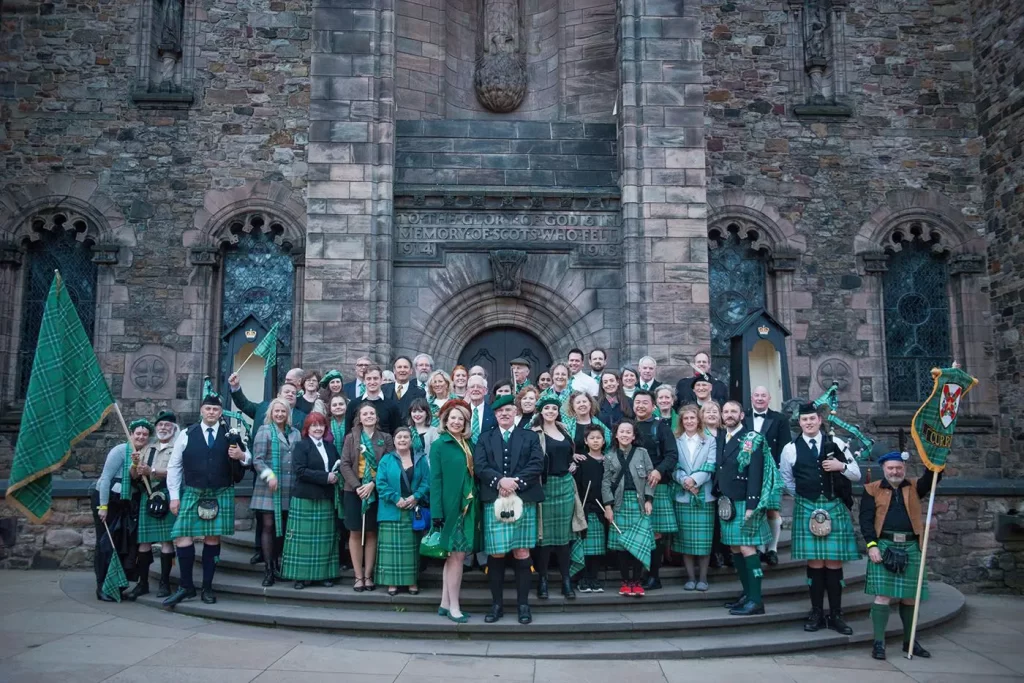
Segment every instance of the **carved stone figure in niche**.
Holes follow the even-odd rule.
[[[477,98],[484,107],[496,113],[507,113],[515,110],[521,103],[526,94],[527,78],[525,54],[520,37],[520,22],[518,0],[483,0],[483,33],[482,50],[477,61],[474,83]]]
[[[157,21],[154,34],[156,39],[158,57],[161,61],[158,84],[160,90],[166,92],[177,91],[181,85],[179,64],[181,60],[183,51],[183,34],[184,0],[158,0]]]
[[[827,98],[824,89],[824,76],[829,60],[829,33],[831,26],[830,13],[827,0],[806,0],[803,16],[804,62],[806,71],[810,79],[812,104],[825,102]]]

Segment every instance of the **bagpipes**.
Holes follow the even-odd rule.
[[[829,436],[834,437],[836,427],[844,430],[854,439],[858,442],[850,449],[854,452],[856,460],[867,460],[870,456],[875,441],[863,433],[858,425],[852,424],[840,418],[837,413],[839,408],[838,389],[838,382],[834,381],[826,392],[812,402],[816,408],[826,407],[828,411],[825,420],[829,425]]]

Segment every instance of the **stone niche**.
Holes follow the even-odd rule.
[[[173,349],[159,345],[145,345],[136,351],[127,353],[125,357],[125,369],[121,391],[121,397],[127,399],[174,399],[176,394],[176,381],[175,370],[177,366],[177,354]]]

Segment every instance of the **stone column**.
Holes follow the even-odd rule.
[[[710,343],[706,216],[706,195],[700,4],[694,0],[622,0],[618,8],[620,89],[618,115],[624,238],[624,299],[626,303],[622,358],[634,363],[647,352],[659,361],[659,377],[666,381],[684,374],[683,362]]]
[[[303,334],[303,362],[313,367],[350,367],[358,355],[368,353],[382,363],[390,358],[389,312],[392,272],[391,266],[394,145],[394,0],[314,0],[311,81],[309,164]]]
[[[20,317],[15,305],[19,300],[19,282],[22,276],[23,253],[14,243],[0,243],[0,404],[5,404],[15,399],[15,383],[17,375],[20,330],[16,328]]]

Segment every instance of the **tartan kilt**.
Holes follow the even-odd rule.
[[[689,503],[674,502],[674,510],[679,530],[672,540],[672,550],[686,555],[701,556],[710,555],[714,536],[715,521],[717,517],[717,511],[715,502],[706,502],[702,499],[703,491],[700,496],[691,495]]]
[[[523,511],[519,520],[513,523],[500,522],[494,515],[494,503],[486,503],[483,508],[485,549],[488,555],[497,555],[506,554],[514,549],[530,549],[535,547],[537,539],[537,504],[524,501]]]
[[[333,500],[316,500],[293,497],[290,502],[289,513],[284,545],[281,573],[283,578],[298,581],[320,581],[332,579],[340,575],[337,527]]]
[[[860,558],[853,523],[848,510],[842,500],[836,499],[829,501],[822,496],[814,502],[796,495],[794,502],[792,530],[792,558],[798,560],[815,560],[852,561]],[[829,512],[832,520],[832,528],[827,537],[815,537],[810,531],[809,525],[813,510],[822,508]]]
[[[552,476],[543,484],[544,500],[540,505],[541,532],[536,545],[546,547],[566,545],[573,540],[572,523],[575,499],[575,489],[572,475],[567,474],[562,476]]]
[[[232,535],[234,531],[235,512],[234,505],[235,495],[233,486],[217,489],[197,489],[186,485],[180,501],[179,512],[172,529],[173,538],[187,537]],[[207,521],[200,519],[197,512],[198,500],[204,497],[215,497],[219,506],[219,512],[215,519]]]
[[[592,512],[587,514],[587,518],[588,526],[586,532],[586,536],[583,540],[583,550],[584,556],[600,556],[605,554],[607,550],[606,533],[606,522],[604,518]]]
[[[679,531],[675,514],[672,490],[673,486],[666,484],[659,484],[655,489],[651,519],[653,531],[657,534],[674,534]]]
[[[888,570],[880,563],[868,562],[867,567],[867,578],[865,588],[865,593],[899,599],[916,599],[916,584],[922,558],[921,552],[917,540],[900,543],[884,539],[878,539],[878,549],[884,555],[886,549],[892,547],[905,550],[908,554],[909,562],[904,574],[896,574]],[[925,572],[921,594],[921,600],[927,600],[929,595],[927,573]]]
[[[143,490],[141,499],[139,516],[138,543],[159,543],[172,541],[174,537],[173,530],[177,516],[169,512],[161,519],[157,519],[149,515],[146,511],[149,495]]]
[[[622,505],[614,513],[614,521],[618,528],[624,532],[638,522],[643,513],[639,505],[635,491],[624,491]],[[620,538],[621,534],[614,526],[609,525],[607,543],[607,550],[627,550],[622,543]]]
[[[378,522],[378,537],[377,556],[374,579],[377,584],[388,586],[411,586],[417,583],[419,564],[419,538],[413,529],[409,511],[402,509],[400,522]]]
[[[734,511],[733,519],[728,522],[719,520],[721,528],[721,540],[724,545],[733,546],[756,546],[769,543],[773,537],[766,518],[766,514],[763,510],[755,512],[749,523],[744,523],[746,507],[746,501],[733,501]]]

